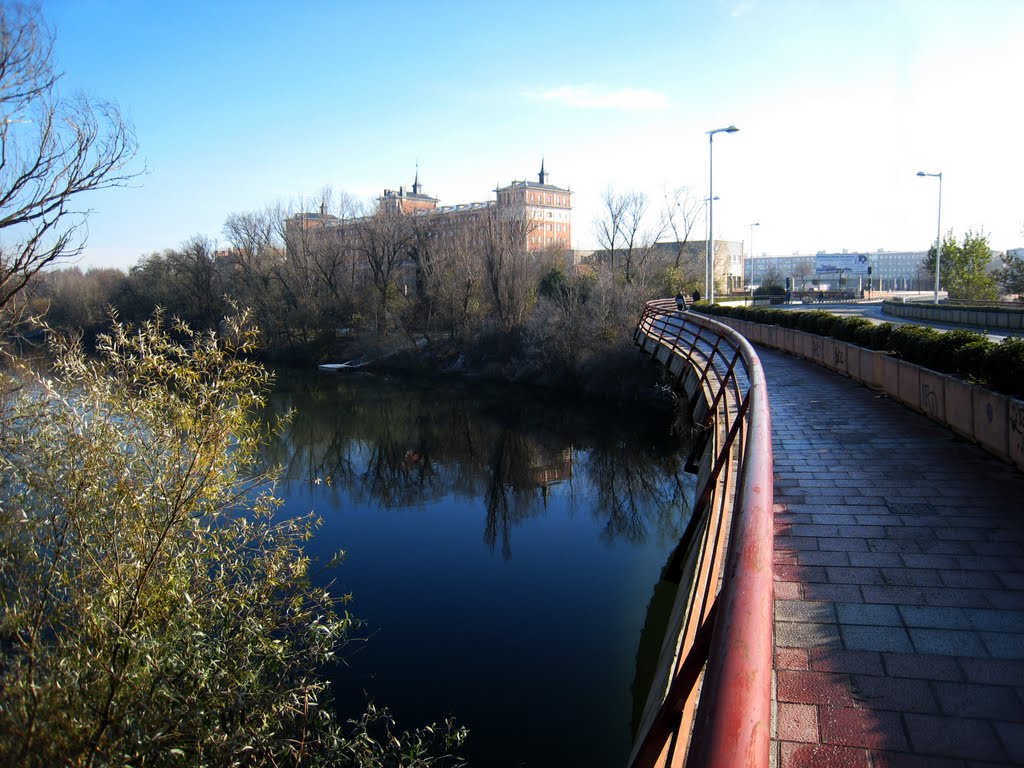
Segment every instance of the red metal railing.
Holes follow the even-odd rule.
[[[707,317],[677,310],[672,300],[648,301],[634,336],[637,343],[674,373],[694,408],[694,422],[703,428],[707,438],[701,451],[696,498],[681,564],[683,577],[659,663],[659,672],[651,691],[630,760],[631,768],[662,766],[768,767],[769,762],[772,650],[773,479],[770,418],[764,377],[760,361],[747,341],[731,329]]]

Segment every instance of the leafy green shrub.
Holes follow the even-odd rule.
[[[928,359],[930,347],[937,342],[940,332],[930,327],[910,324],[901,324],[892,330],[889,339],[890,349],[906,361],[922,365]]]
[[[329,704],[329,685],[322,673],[346,642],[354,621],[328,589],[313,587],[303,546],[319,523],[313,516],[277,519],[272,475],[260,470],[257,451],[264,434],[251,412],[261,406],[269,374],[249,359],[258,336],[242,321],[228,321],[225,340],[176,323],[168,328],[160,315],[135,330],[115,323],[109,335],[99,337],[96,357],[86,357],[77,344],[56,338],[54,374],[16,390],[10,381],[0,438],[0,763],[6,766],[91,765],[432,765],[424,750],[437,736],[441,758],[464,734],[450,727],[384,740],[368,738],[368,727],[391,729],[387,714],[372,709],[355,726],[338,723]]]
[[[800,311],[797,328],[802,331],[809,333],[828,336],[836,320],[836,315],[823,310]]]
[[[893,328],[892,323],[884,322],[886,323],[877,324],[870,330],[867,347],[873,350],[887,351],[889,348],[889,341]]]
[[[834,324],[832,330],[832,336],[838,340],[854,343],[859,343],[866,335],[874,325],[869,319],[862,317],[839,317]]]
[[[1015,337],[1008,337],[991,348],[988,355],[988,382],[993,389],[1015,397],[1024,399],[1024,339]]]
[[[986,370],[988,358],[994,345],[988,340],[979,340],[967,344],[957,349],[954,358],[955,372],[972,380],[981,383],[987,380]]]
[[[964,329],[957,329],[940,334],[930,348],[929,353],[922,364],[936,371],[952,373],[965,373],[957,368],[957,359],[960,349],[970,344],[981,342],[989,343],[988,339],[978,332]]]

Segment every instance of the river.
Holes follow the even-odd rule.
[[[316,511],[324,523],[307,551],[325,563],[340,548],[347,554],[342,565],[330,573],[336,591],[354,596],[348,610],[365,622],[359,639],[346,648],[345,663],[332,672],[341,714],[352,717],[369,699],[390,709],[405,728],[453,717],[471,730],[464,752],[474,766],[621,766],[627,759],[636,707],[642,705],[656,631],[640,646],[645,623],[656,627],[657,610],[647,614],[660,574],[688,519],[694,483],[682,466],[685,455],[661,415],[638,410],[580,404],[536,392],[469,384],[413,385],[372,375],[279,374],[268,412],[271,418],[292,410],[292,418],[267,448],[267,459],[284,468],[280,492],[288,515]]]

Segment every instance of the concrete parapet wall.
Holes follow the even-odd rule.
[[[897,317],[925,320],[967,326],[1013,330],[1024,330],[1024,310],[1016,311],[1012,309],[983,309],[919,303],[906,303],[887,301],[882,306],[883,313]]]

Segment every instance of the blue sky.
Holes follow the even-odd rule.
[[[1024,3],[1019,0],[707,0],[687,2],[445,2],[335,2],[46,0],[42,10],[57,32],[57,59],[65,74],[60,88],[116,101],[135,126],[147,172],[130,187],[94,194],[84,266],[130,266],[142,254],[176,246],[195,233],[219,237],[226,216],[275,204],[300,205],[327,185],[363,200],[412,181],[418,161],[424,191],[449,204],[489,199],[496,184],[535,176],[543,156],[552,183],[574,190],[573,245],[594,247],[594,224],[605,190],[645,192],[658,210],[667,190],[687,184],[699,198],[708,194],[708,130],[735,124],[741,132],[714,137],[715,235],[747,241],[754,221],[756,252],[925,249],[935,236],[937,184],[914,173],[943,171],[943,229],[988,231],[995,249],[1024,246],[1024,101]]]

